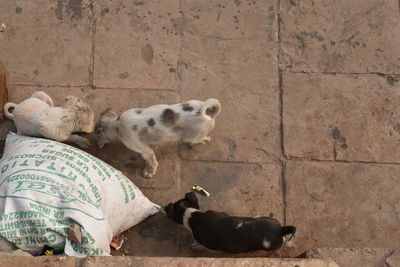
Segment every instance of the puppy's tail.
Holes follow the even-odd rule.
[[[10,109],[14,109],[17,105],[17,104],[10,102],[9,102],[4,105],[4,113],[7,118],[11,120],[15,119],[14,118],[14,114],[13,116],[12,111],[10,111]]]
[[[45,102],[50,106],[53,107],[54,105],[52,98],[44,92],[42,91],[38,91],[34,93],[33,93],[31,97],[37,98]]]
[[[215,118],[221,111],[221,106],[220,102],[216,99],[208,99],[204,104],[200,110],[200,113],[202,117],[208,116],[212,118]]]
[[[295,227],[293,226],[284,226],[283,228],[282,226],[280,232],[283,238],[284,237],[287,235],[290,235],[288,239],[285,239],[285,245],[288,246],[292,246],[296,238],[296,233],[297,231]]]

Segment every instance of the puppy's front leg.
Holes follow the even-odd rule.
[[[194,240],[194,241],[191,245],[191,249],[197,252],[208,252],[213,253],[217,252],[217,251],[209,249],[200,243],[196,240]]]
[[[82,148],[87,148],[89,147],[91,143],[90,142],[87,138],[74,134],[71,134],[66,141],[67,142],[75,143],[76,144]]]
[[[127,142],[126,140],[122,140],[123,143],[130,149],[136,152],[141,154],[142,158],[145,160],[147,165],[144,168],[142,172],[142,176],[146,178],[150,178],[155,174],[157,170],[158,164],[154,151],[147,145]]]
[[[67,124],[61,126],[57,124],[59,123],[54,123],[54,121],[42,121],[38,127],[38,131],[40,135],[46,138],[61,142],[69,142],[74,143],[78,145],[82,148],[87,148],[90,146],[90,142],[88,139],[75,134],[68,134],[72,131],[71,130],[68,124]]]
[[[194,241],[191,245],[191,249],[195,251],[200,252],[207,251],[208,249],[197,241],[195,239]]]
[[[142,176],[146,178],[150,178],[155,174],[157,170],[158,164],[154,151],[149,147],[147,146],[145,150],[146,151],[142,151],[141,155],[144,160],[145,160],[147,165],[144,168],[142,174]]]

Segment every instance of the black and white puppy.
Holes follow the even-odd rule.
[[[201,245],[210,250],[218,250],[233,253],[238,253],[249,252],[259,250],[265,250],[270,251],[278,249],[285,243],[285,236],[290,235],[285,245],[289,246],[294,242],[296,235],[296,228],[292,226],[283,226],[275,219],[271,217],[259,217],[255,218],[231,216],[225,213],[209,210],[205,212],[199,211],[199,204],[194,192],[185,193],[185,198],[169,204],[164,209],[167,215],[176,222],[183,225],[192,232],[193,237],[198,243],[191,245],[195,249],[199,249]]]
[[[193,100],[172,105],[156,105],[141,109],[131,109],[124,112],[119,116],[109,108],[102,113],[99,121],[96,126],[97,141],[99,148],[103,147],[105,143],[116,142],[122,142],[125,146],[134,151],[141,154],[142,158],[146,161],[146,166],[143,170],[142,175],[147,178],[151,177],[157,172],[158,162],[154,152],[149,145],[160,144],[164,144],[170,142],[182,141],[188,143],[192,146],[209,142],[211,139],[208,135],[215,126],[215,119],[221,111],[221,103],[216,99],[209,99],[206,101]]]

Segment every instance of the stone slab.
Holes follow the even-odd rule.
[[[352,267],[356,266],[371,267],[377,267],[386,266],[385,263],[392,257],[393,250],[385,248],[316,248],[305,252],[303,256],[307,258],[328,259],[335,261],[339,266],[344,267]]]
[[[6,256],[23,257],[34,257],[31,254],[20,249],[17,249],[17,250],[10,252],[0,251],[0,256],[2,257]]]
[[[239,258],[235,259],[223,258],[219,259],[211,258],[194,258],[172,257],[90,257],[81,259],[73,257],[61,257],[51,256],[33,257],[35,258],[27,257],[3,256],[0,260],[0,265],[6,267],[19,266],[23,267],[35,265],[40,266],[46,266],[50,267],[61,266],[71,267],[80,266],[90,267],[94,266],[98,267],[121,266],[144,266],[148,267],[169,266],[175,267],[180,266],[249,266],[262,267],[260,266],[271,267],[279,266],[286,267],[291,267],[295,266],[302,267],[338,267],[338,265],[332,261],[328,260],[312,259],[293,259]]]
[[[182,28],[182,33],[190,35],[202,35],[212,39],[229,39],[260,38],[264,39],[267,35],[268,41],[276,41],[278,28],[277,25],[277,0],[256,1],[254,0],[219,0],[207,1],[185,0],[181,2],[184,16],[184,25]]]
[[[182,92],[183,100],[196,99],[205,100],[209,98],[216,98],[220,100],[222,107],[222,111],[216,119],[216,126],[210,135],[212,139],[211,143],[199,146],[194,149],[182,147],[181,156],[186,159],[249,162],[263,163],[276,161],[280,156],[279,107],[278,79],[276,51],[277,53],[277,46],[264,40],[218,40],[196,36],[185,36],[183,45],[180,77],[182,81]]]
[[[78,266],[79,258],[73,257],[62,257],[52,256],[30,257],[23,256],[7,255],[2,255],[0,261],[0,265],[6,267],[11,267],[16,266],[21,267],[40,266],[53,267],[57,266],[74,267]]]
[[[9,83],[14,84],[74,85],[87,85],[89,81],[89,72],[91,61],[91,47],[92,13],[89,0],[77,1],[61,1],[39,0],[37,1],[4,1],[1,6],[0,13],[1,22],[5,23],[8,27],[4,32],[0,32],[0,57],[9,73]]]
[[[215,259],[217,258],[201,258],[159,257],[91,257],[81,261],[83,266],[91,267],[92,266],[100,267],[107,266],[144,266],[148,267],[169,266],[200,266],[220,266],[225,267],[236,266],[273,267],[277,266],[286,267],[339,267],[335,262],[329,260],[311,259],[288,259],[244,258],[231,259],[227,258]]]
[[[182,169],[181,192],[177,199],[182,198],[186,192],[191,191],[191,187],[195,184],[201,186],[210,193],[209,197],[198,196],[200,207],[203,210],[211,209],[228,213],[237,216],[249,216],[253,217],[262,216],[268,216],[270,212],[274,213],[275,217],[282,222],[283,218],[283,209],[281,185],[280,170],[279,165],[271,164],[266,164],[262,165],[256,164],[224,163],[208,162],[182,161]]]
[[[175,87],[176,73],[180,44],[179,26],[183,16],[179,12],[180,5],[178,0],[165,1],[161,0],[141,1],[133,1],[127,0],[111,1],[104,0],[96,2],[96,23],[94,70],[94,83],[96,87],[150,88],[162,89]]]
[[[286,167],[286,204],[287,224],[295,225],[299,232],[296,244],[299,255],[304,250],[316,247],[388,247],[394,249],[400,249],[400,232],[399,219],[400,209],[398,205],[400,198],[398,186],[400,179],[398,175],[400,169],[400,165],[382,164],[341,163],[295,161],[288,161]]]
[[[283,108],[284,130],[284,143],[286,155],[290,158],[307,158],[323,160],[334,160],[380,162],[396,163],[400,162],[400,108],[397,104],[400,98],[400,76],[360,75],[342,75],[287,73],[283,76]]]
[[[397,0],[382,1],[378,0],[337,0],[333,5],[331,0],[318,1],[308,0],[282,0],[280,5],[281,23],[281,37],[283,69],[298,72],[320,72],[363,73],[376,72],[390,74],[400,73],[400,49],[398,45],[400,38],[399,4]]]

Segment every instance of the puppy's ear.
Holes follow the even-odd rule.
[[[185,194],[185,199],[192,200],[198,201],[197,200],[197,198],[194,192],[189,192]]]
[[[110,118],[117,117],[118,115],[113,111],[111,107],[108,107],[107,109],[100,113],[100,117],[103,118],[101,117]]]
[[[168,205],[164,207],[164,211],[165,211],[168,216],[169,214],[170,213],[172,208],[173,208],[173,203],[169,203]]]
[[[199,207],[198,200],[194,192],[189,192],[185,194],[185,199],[189,201],[193,208],[194,208],[198,209]]]
[[[109,112],[113,110],[111,109],[113,108],[109,107],[108,108],[101,112],[100,115],[101,116],[103,116]]]
[[[66,115],[62,117],[61,120],[63,123],[68,123],[72,121],[73,121],[73,117],[70,115]]]

